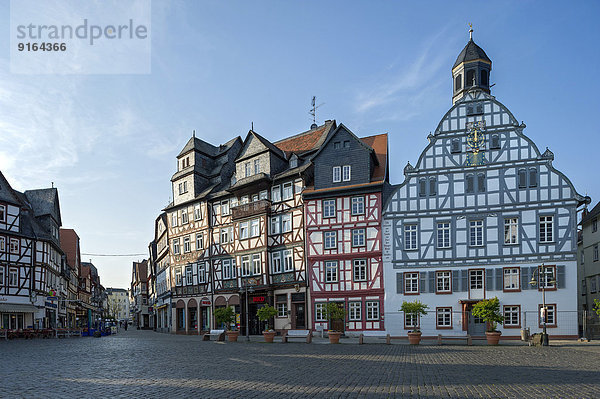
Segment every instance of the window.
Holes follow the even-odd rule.
[[[540,243],[548,243],[553,242],[553,216],[541,216],[539,225],[540,235]]]
[[[281,215],[281,229],[282,233],[284,233],[292,231],[292,215],[288,213],[289,214],[285,214]]]
[[[200,205],[196,205],[194,208],[193,214],[194,216],[194,220],[201,220],[202,218],[201,209]]]
[[[351,179],[351,166],[349,165],[344,165],[343,168],[343,181],[350,181]]]
[[[519,290],[520,286],[519,284],[520,278],[520,268],[516,267],[517,268],[503,268],[503,282],[504,280],[503,287],[504,291]]]
[[[425,178],[421,178],[419,181],[419,196],[422,197],[426,197],[427,195],[426,188],[427,182]]]
[[[451,284],[451,275],[452,277],[451,271],[437,271],[436,274],[436,293],[452,293]]]
[[[339,166],[334,166],[333,169],[333,181],[334,183],[341,182],[341,167]]]
[[[241,197],[240,202],[241,205],[247,204],[249,203],[249,199],[248,195],[245,195]]]
[[[182,283],[182,273],[181,268],[177,268],[175,271],[175,277],[176,285],[181,285]]]
[[[176,255],[180,254],[180,242],[178,237],[177,239],[173,239],[173,253]]]
[[[556,270],[555,266],[544,266],[543,269],[541,265],[538,268],[539,277],[538,282],[539,289],[543,288],[548,289],[556,289]]]
[[[204,262],[200,262],[197,264],[198,270],[198,283],[205,283],[205,264]]]
[[[234,276],[234,272],[233,274],[234,269],[232,266],[233,264],[231,259],[224,259],[222,263],[222,278],[225,279],[232,279]]]
[[[455,81],[455,91],[457,91],[461,89],[462,87],[462,81],[461,83],[462,78],[462,74],[460,74],[456,76]]]
[[[407,272],[409,273],[404,273],[404,279],[405,285],[404,290],[405,294],[418,294],[419,292],[419,273],[417,272]]]
[[[490,145],[490,149],[500,149],[500,142],[499,135],[497,134],[492,134],[491,136]]]
[[[5,268],[4,266],[0,266],[0,287],[5,285]]]
[[[483,289],[483,285],[484,271],[482,270],[469,270],[469,289],[472,290],[479,290]]]
[[[475,70],[468,70],[466,76],[466,87],[474,86],[476,85],[475,76]]]
[[[274,273],[281,273],[282,270],[281,265],[281,257],[280,252],[276,252],[271,254],[271,272]]]
[[[527,187],[527,173],[526,169],[519,169],[518,174],[518,186],[521,190],[522,189]]]
[[[404,225],[404,249],[407,250],[416,250],[417,248],[417,225]]]
[[[326,321],[326,303],[316,303],[315,306],[315,321]]]
[[[259,174],[261,170],[260,165],[260,159],[255,159],[254,162],[254,174]]]
[[[324,248],[327,249],[335,249],[336,247],[336,231],[327,231],[323,233],[324,237]]]
[[[196,249],[197,251],[201,249],[203,249],[203,234],[201,233],[197,233],[196,236]]]
[[[229,215],[230,211],[229,202],[229,200],[225,200],[221,202],[221,214],[224,215]]]
[[[341,142],[334,142],[334,149],[340,149],[341,147]]]
[[[437,248],[450,248],[450,222],[437,222]]]
[[[190,265],[186,266],[186,285],[192,285],[193,283],[193,276],[192,267],[193,266]]]
[[[442,307],[436,309],[436,327],[439,328],[451,328],[452,326],[452,308],[450,307]]]
[[[466,193],[474,193],[474,176],[471,174],[467,174],[465,180],[465,189]]]
[[[240,239],[247,239],[248,237],[248,223],[247,221],[245,222],[240,222],[239,225],[239,233]]]
[[[593,261],[598,261],[599,259],[599,248],[598,244],[595,244],[593,248]]]
[[[324,200],[323,202],[323,206],[324,210],[323,213],[323,217],[327,218],[331,217],[335,217],[335,210],[336,212],[335,205],[335,200]]]
[[[344,141],[343,143],[343,147],[346,148],[350,148],[350,142],[348,141]]]
[[[590,279],[590,293],[596,293],[597,289],[597,283],[596,276],[595,276],[591,278]],[[583,284],[582,285],[584,288],[585,290],[585,280],[583,280]]]
[[[477,191],[480,192],[485,192],[485,174],[483,173],[478,173],[477,176]]]
[[[260,275],[262,271],[262,266],[260,256],[260,254],[253,254],[252,257],[253,266],[253,270],[252,270],[254,275]]]
[[[592,219],[592,232],[597,232],[598,230],[598,221],[597,217],[596,217]],[[1,217],[0,215],[0,219],[1,221]]]
[[[242,256],[242,260],[241,271],[243,277],[251,275],[250,262],[250,256],[246,255],[247,256]]]
[[[369,320],[379,320],[380,316],[379,315],[379,302],[377,301],[367,301],[366,304],[366,319]]]
[[[18,269],[16,268],[9,268],[9,279],[8,286],[17,287],[18,287]]]
[[[20,240],[16,238],[10,238],[10,246],[9,250],[11,254],[19,254],[20,250]]]
[[[259,223],[259,219],[252,219],[250,223],[250,236],[253,237],[258,237],[260,233]]]
[[[271,217],[271,234],[274,235],[280,234],[280,230],[279,217],[277,216],[273,216],[275,217]]]
[[[556,327],[557,323],[556,314],[556,305],[552,304],[546,304],[546,308],[544,311],[542,308],[543,304],[539,304],[539,324],[540,328],[543,326],[545,318],[546,326]]]
[[[367,263],[366,259],[357,259],[353,261],[353,275],[354,281],[367,281]]]
[[[328,283],[333,283],[338,281],[338,266],[337,261],[325,261],[325,282]]]
[[[509,245],[518,244],[518,218],[508,218],[504,220],[504,244]]]
[[[277,317],[287,317],[287,302],[277,302]]]
[[[503,307],[504,322],[503,323],[504,327],[520,327],[520,306],[516,305],[507,305]]]
[[[290,166],[290,168],[296,168],[298,165],[298,158],[294,157],[292,157],[289,162]]]
[[[267,200],[268,198],[268,192],[267,190],[263,190],[259,192],[259,199],[262,200]]]
[[[435,177],[430,177],[429,180],[429,196],[435,196],[437,193],[437,178]]]
[[[181,221],[182,219],[182,224],[187,224],[189,221],[187,210],[183,209],[182,212],[181,217],[182,215]]]
[[[283,184],[283,200],[288,200],[293,198],[293,196],[292,183],[290,182]]]
[[[292,254],[292,250],[285,250],[283,251],[284,265],[284,272],[289,272],[294,270],[293,259]]]
[[[222,228],[220,234],[220,243],[222,244],[227,243],[229,242],[229,238],[228,234],[229,230],[228,228]]]
[[[0,237],[0,254],[4,252],[5,250],[5,239],[4,237]]]
[[[187,236],[183,238],[184,249],[184,253],[188,253],[191,252],[190,237],[191,236]]]
[[[364,228],[362,229],[353,229],[352,232],[352,246],[354,247],[358,247],[365,246],[365,230]]]
[[[529,187],[537,187],[537,169],[535,168],[530,168],[529,171]]]
[[[416,316],[415,314],[405,313],[404,316],[404,320],[405,328],[408,329],[418,329],[419,327],[419,320],[420,318],[418,314]]]
[[[177,211],[172,214],[171,225],[173,227],[174,227],[178,225]]]
[[[461,151],[460,139],[456,138],[451,140],[451,153],[460,153]]]
[[[358,321],[362,320],[361,307],[361,302],[349,302],[348,307],[349,305],[349,320],[352,321]]]
[[[483,246],[483,220],[474,220],[469,222],[469,244],[472,246]]]
[[[359,215],[364,214],[365,210],[364,204],[365,198],[361,196],[359,197],[353,197],[351,201],[352,203],[351,207],[352,205],[351,211],[352,215]]]
[[[0,222],[5,222],[6,220],[6,207],[4,205],[0,205]]]
[[[251,164],[250,162],[246,162],[244,166],[245,166],[245,177],[247,177],[251,176]]]
[[[281,195],[280,186],[278,185],[273,187],[272,188],[271,196],[272,202],[277,202],[281,201]]]

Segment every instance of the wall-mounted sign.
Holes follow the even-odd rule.
[[[50,302],[45,302],[45,306],[51,308],[57,308],[57,304],[54,304]]]
[[[211,305],[211,301],[209,300],[202,300],[201,303],[202,306],[209,306]]]
[[[254,296],[256,297],[252,297],[252,302],[255,303],[264,303],[266,298],[264,297],[266,296]]]

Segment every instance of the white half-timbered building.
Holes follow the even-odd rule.
[[[533,334],[541,329],[542,286],[546,287],[546,322],[550,336],[576,337],[578,333],[577,311],[576,232],[578,208],[590,199],[579,195],[567,177],[553,167],[554,154],[549,150],[542,151],[524,134],[525,124],[519,122],[511,112],[490,93],[489,78],[492,63],[483,50],[471,39],[459,56],[453,68],[453,105],[443,117],[415,165],[408,164],[404,170],[406,180],[395,188],[384,208],[385,321],[387,331],[398,337],[419,326],[424,336],[449,335],[482,335],[486,329],[484,323],[470,314],[472,305],[484,298],[498,297],[505,320],[499,327],[503,337],[518,337],[522,328],[529,328]],[[415,319],[398,311],[405,301],[419,300],[430,306],[428,315]],[[538,283],[534,286],[529,283],[533,277]]]

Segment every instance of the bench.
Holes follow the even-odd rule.
[[[312,332],[309,330],[286,330],[283,335],[282,340],[283,343],[287,343],[290,338],[301,338],[306,340],[306,343],[311,343],[312,341]]]
[[[386,342],[387,345],[391,344],[391,339],[390,334],[385,332],[386,331],[364,331],[360,333],[359,338],[359,344],[363,344],[364,342],[364,338],[366,337],[371,338],[369,337],[378,338],[385,338]]]
[[[438,346],[443,344],[443,340],[466,340],[468,346],[472,346],[472,338],[470,335],[458,336],[443,336],[440,334],[438,334],[437,339]]]
[[[210,330],[210,332],[202,334],[202,340],[205,341],[210,341],[212,337],[216,337],[216,341],[224,341],[225,339],[225,330],[221,329],[222,330]]]

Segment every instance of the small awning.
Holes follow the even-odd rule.
[[[168,304],[164,304],[159,306],[158,306],[154,309],[159,310],[165,308],[169,305]]]
[[[0,304],[0,312],[5,313],[32,313],[37,311],[38,310],[35,306],[26,304]]]

